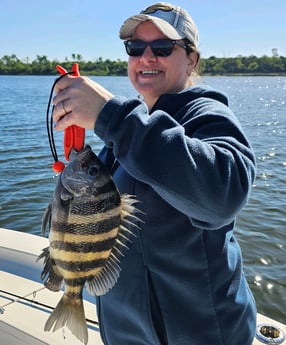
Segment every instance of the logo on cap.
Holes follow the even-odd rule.
[[[152,5],[148,7],[143,11],[140,13],[145,14],[150,14],[156,12],[158,10],[164,11],[165,12],[169,12],[173,10],[174,9],[173,7],[169,5],[159,4],[154,4],[156,5]]]

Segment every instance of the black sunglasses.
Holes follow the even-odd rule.
[[[186,45],[176,40],[166,39],[159,39],[149,42],[137,39],[138,40],[130,40],[124,41],[126,51],[129,56],[142,56],[147,46],[151,46],[150,47],[154,55],[160,57],[167,57],[171,55],[175,45],[177,45],[185,49],[186,49]]]

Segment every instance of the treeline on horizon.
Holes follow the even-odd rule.
[[[104,59],[100,57],[94,61],[85,61],[80,54],[72,54],[71,59],[66,58],[65,61],[54,60],[50,61],[46,55],[39,55],[33,60],[29,62],[29,59],[21,60],[14,54],[3,56],[0,60],[0,75],[56,75],[57,73],[55,66],[58,64],[70,71],[74,62],[78,62],[80,66],[80,71],[82,75],[111,76],[127,76],[127,61]],[[252,55],[248,56],[226,57],[217,57],[213,56],[201,59],[200,75],[207,75],[245,74],[252,75],[286,75],[286,58],[277,54],[273,54],[273,56],[265,56],[259,57]]]

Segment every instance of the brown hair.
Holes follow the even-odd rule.
[[[200,53],[196,46],[190,41],[186,38],[183,39],[183,40],[186,47],[186,51],[187,55],[194,53],[197,55],[197,61],[194,69],[192,73],[189,78],[188,82],[188,86],[190,86],[196,84],[200,79],[201,64]]]

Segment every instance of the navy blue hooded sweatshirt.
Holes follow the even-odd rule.
[[[105,345],[251,345],[255,332],[256,312],[255,303],[243,273],[241,251],[233,232],[235,217],[247,201],[255,175],[255,157],[237,119],[229,108],[227,98],[222,94],[208,87],[195,86],[176,94],[161,95],[150,114],[145,103],[138,99],[113,98],[102,109],[95,126],[95,133],[106,143],[100,157],[110,169],[120,192],[135,195],[140,202],[137,206],[143,211],[141,229],[136,231],[136,236],[121,263],[121,273],[118,281],[111,291],[97,299],[97,308],[102,338]]]

